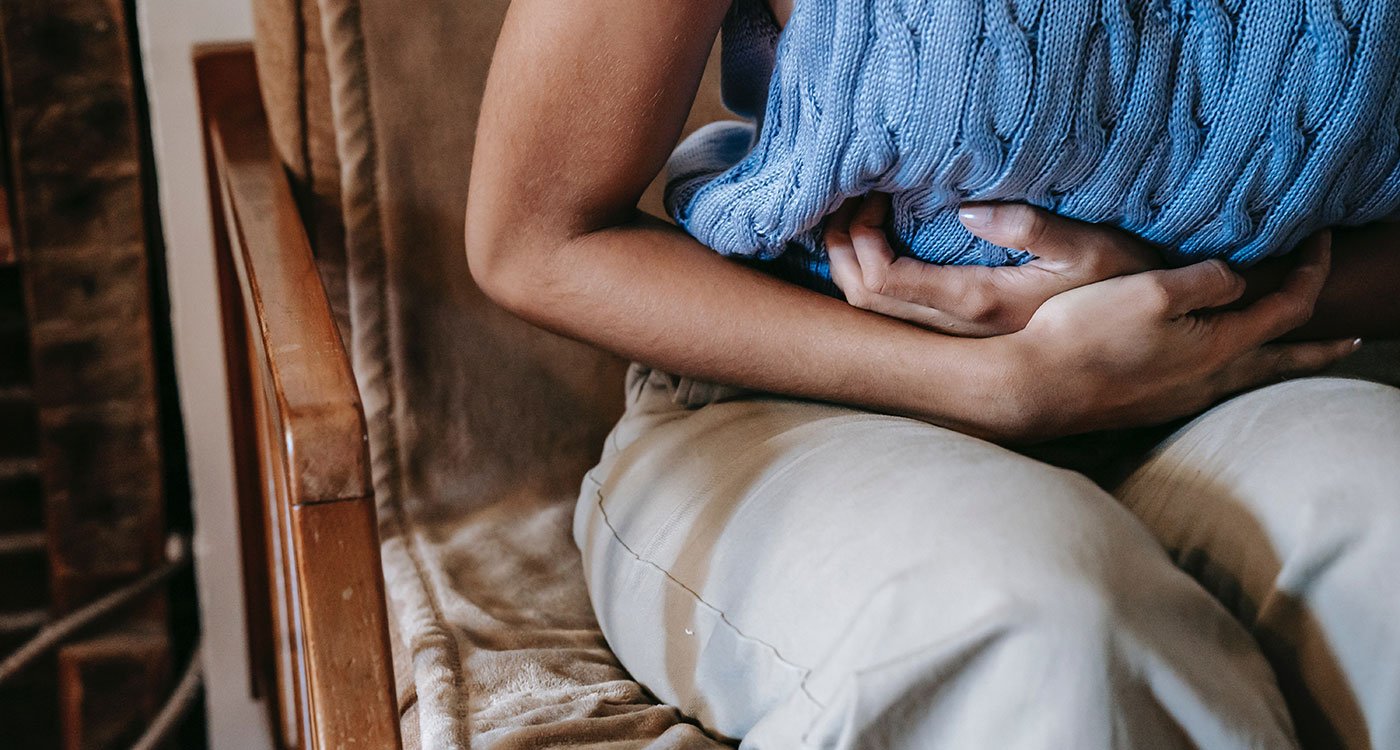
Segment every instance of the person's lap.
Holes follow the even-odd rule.
[[[1264,501],[1227,503],[1201,491],[1163,488],[1231,485],[1239,451],[1210,448],[1217,465],[1194,458],[1212,433],[1241,433],[1240,441],[1273,445],[1292,474],[1319,478],[1340,468],[1336,451],[1317,452],[1319,467],[1304,466],[1308,453],[1275,445],[1290,431],[1255,419],[1247,399],[1221,408],[1184,429],[1125,484],[1127,506],[1147,517],[1146,525],[1084,476],[927,424],[827,405],[740,394],[636,368],[629,383],[629,411],[612,435],[603,460],[584,483],[575,526],[598,619],[620,660],[644,685],[710,727],[759,747],[792,747],[799,737],[822,747],[1134,747],[1283,747],[1291,745],[1289,720],[1270,670],[1245,629],[1163,552],[1163,545],[1232,607],[1288,677],[1289,625],[1250,615],[1271,612],[1258,597],[1273,592],[1287,556],[1273,549],[1274,569],[1241,551],[1262,546],[1255,530],[1286,514]],[[1379,415],[1400,393],[1371,385],[1337,386],[1334,396]],[[1377,470],[1364,487],[1400,487],[1400,475]],[[1366,429],[1400,451],[1400,438],[1375,419]],[[1394,504],[1356,510],[1395,519]],[[1315,561],[1299,580],[1312,581],[1328,560]],[[1344,454],[1363,464],[1376,445]],[[1394,728],[1394,718],[1367,714],[1373,725]],[[1254,562],[1232,575],[1233,553]],[[1376,564],[1374,553],[1352,567]],[[1310,704],[1289,696],[1295,711]]]

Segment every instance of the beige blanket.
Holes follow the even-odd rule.
[[[718,746],[671,708],[657,705],[613,658],[594,620],[568,526],[579,481],[600,451],[602,439],[621,408],[622,363],[586,347],[537,331],[492,306],[471,283],[461,241],[473,132],[484,78],[506,0],[402,0],[390,3],[318,0],[327,60],[345,229],[350,348],[369,423],[375,486],[407,744],[431,749],[555,747],[680,749]],[[694,125],[718,110],[715,81],[709,80]]]

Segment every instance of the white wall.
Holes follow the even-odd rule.
[[[263,709],[250,698],[230,438],[209,211],[191,56],[193,45],[201,42],[240,40],[252,37],[250,0],[137,0],[139,30],[152,119],[163,229],[166,242],[176,372],[187,442],[194,509],[196,570],[204,634],[203,655],[210,740],[213,750],[262,750],[272,748]]]

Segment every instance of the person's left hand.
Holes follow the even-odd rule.
[[[851,305],[900,319],[947,334],[968,337],[989,337],[1021,331],[1041,305],[1058,294],[1100,281],[1162,267],[1156,252],[1137,239],[1117,229],[1074,221],[1025,204],[966,204],[959,217],[971,233],[994,244],[1031,253],[1036,259],[1018,267],[941,266],[906,257],[895,257],[884,228],[890,209],[890,196],[876,193],[846,202],[827,222],[824,236],[833,280]]]

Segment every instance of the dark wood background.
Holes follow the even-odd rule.
[[[183,455],[165,456],[180,437],[168,372],[168,325],[164,317],[163,269],[131,0],[0,0],[0,67],[3,71],[6,213],[0,232],[0,655],[7,653],[42,625],[160,565],[169,524],[167,500],[181,493]],[[171,605],[163,591],[63,647],[15,685],[0,689],[0,726],[9,737],[0,742],[5,748],[112,748],[129,746],[164,698],[179,649],[171,636]],[[187,621],[192,615],[192,604],[176,607]],[[177,526],[188,515],[177,509]]]

